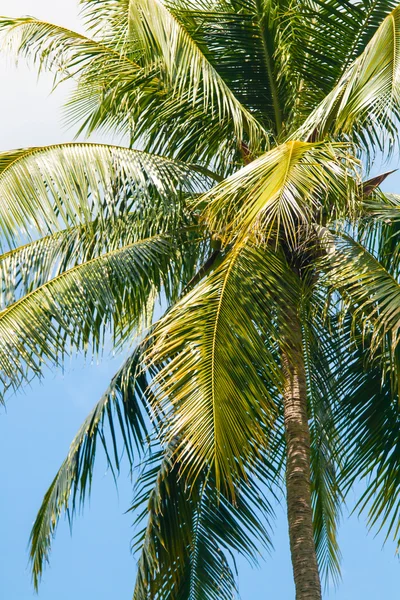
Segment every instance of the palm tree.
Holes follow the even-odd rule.
[[[122,448],[130,464],[143,465],[135,487],[135,509],[139,528],[134,545],[140,555],[134,599],[231,599],[237,590],[230,554],[237,551],[253,561],[269,543],[274,500],[286,486],[290,543],[297,600],[321,599],[320,576],[338,578],[340,571],[337,525],[343,500],[354,481],[366,482],[358,508],[368,510],[370,525],[386,526],[387,535],[399,539],[400,484],[399,391],[400,343],[400,199],[378,189],[387,174],[367,179],[375,154],[397,149],[400,109],[400,7],[391,1],[237,0],[80,0],[89,37],[30,17],[0,20],[5,41],[16,53],[55,73],[55,85],[70,79],[77,85],[66,107],[66,120],[88,135],[99,129],[125,135],[128,147],[77,143],[4,152],[0,158],[2,310],[0,314],[0,377],[5,391],[16,389],[75,352],[100,353],[106,343],[117,349],[135,344],[134,350],[82,426],[43,501],[30,537],[34,583],[37,587],[60,515],[67,510],[71,518],[90,490],[97,444],[103,444],[110,467],[118,474]],[[159,320],[153,318],[157,299],[166,312]]]

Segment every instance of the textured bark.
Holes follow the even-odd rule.
[[[297,314],[292,311],[289,324],[290,338],[286,340],[287,344],[282,354],[282,362],[285,379],[284,400],[284,415],[287,459],[286,476],[288,516],[290,545],[296,592],[296,600],[321,600],[321,588],[316,555],[313,532],[310,479],[310,434],[307,415],[307,402],[306,379],[302,346],[301,326]]]

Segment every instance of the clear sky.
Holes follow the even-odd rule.
[[[48,375],[42,384],[37,383],[8,401],[6,409],[0,408],[0,597],[6,600],[26,600],[36,597],[30,582],[27,545],[31,526],[43,495],[68,451],[69,444],[82,421],[103,392],[122,359],[105,358],[100,364],[84,364],[83,359],[76,359],[69,364],[64,373],[54,372]],[[110,474],[106,470],[104,460],[99,458],[91,501],[87,506],[83,517],[78,517],[71,538],[67,522],[61,521],[51,557],[51,566],[47,568],[39,593],[38,600],[123,600],[131,597],[136,567],[130,552],[130,542],[133,534],[131,514],[124,514],[130,504],[132,493],[127,471],[120,476],[118,494]],[[17,69],[0,55],[0,150],[22,147],[51,144],[72,139],[74,133],[63,130],[60,125],[60,108],[67,90],[61,89],[49,97],[52,77],[44,76],[38,82],[35,72],[27,69],[22,59]],[[366,532],[363,518],[348,517],[348,511],[344,508],[340,537],[343,556],[342,568],[343,580],[337,591],[332,589],[325,596],[333,600],[374,600],[398,598],[400,566],[391,543],[382,548],[382,537],[375,538]],[[277,600],[294,600],[284,507],[278,506],[274,551],[257,571],[239,562],[239,579],[242,600],[266,599]],[[73,28],[79,27],[77,4],[75,0],[0,0],[0,14],[14,16],[29,14]],[[395,173],[385,187],[399,193],[400,176]],[[397,156],[391,166],[395,168],[398,162]]]

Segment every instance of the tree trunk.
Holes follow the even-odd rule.
[[[296,600],[321,600],[321,587],[317,562],[313,532],[310,477],[310,433],[308,424],[306,379],[302,346],[301,325],[297,314],[294,310],[289,317],[286,346],[282,350],[282,363],[285,380],[284,393],[284,416],[287,456],[286,477],[288,517],[290,545],[296,592]]]

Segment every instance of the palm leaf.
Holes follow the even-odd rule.
[[[165,453],[157,452],[148,458],[138,482],[133,510],[140,511],[135,523],[139,526],[145,521],[145,527],[136,535],[134,547],[140,554],[134,600],[173,598],[184,600],[232,599],[237,590],[234,573],[226,554],[241,553],[253,562],[260,554],[259,548],[269,546],[269,533],[255,513],[262,513],[268,522],[272,514],[270,504],[259,489],[254,479],[251,484],[244,481],[238,489],[236,503],[232,505],[225,496],[217,493],[214,478],[203,475],[193,484],[180,474],[182,467],[173,460],[174,449],[170,448]]]
[[[354,215],[357,210],[356,191],[357,165],[345,152],[345,147],[339,145],[311,144],[293,141],[278,146],[251,163],[212,189],[200,202],[205,204],[204,218],[210,229],[219,233],[224,243],[229,243],[234,239],[249,232],[258,231],[267,238],[284,239],[292,248],[297,246],[301,230],[310,232],[314,223],[320,223],[324,214],[335,217]]]
[[[6,308],[0,314],[0,376],[5,392],[9,387],[15,389],[34,374],[41,376],[45,364],[59,364],[69,351],[83,349],[86,353],[92,346],[92,351],[99,352],[106,332],[111,330],[115,343],[126,338],[136,328],[147,326],[152,318],[154,303],[164,281],[167,289],[170,272],[168,264],[175,254],[168,239],[160,235],[152,238],[139,240],[122,248],[106,253],[65,271]]]
[[[246,463],[268,444],[265,431],[274,424],[277,414],[276,393],[282,387],[276,343],[278,338],[274,316],[279,307],[285,304],[297,288],[284,259],[266,248],[258,249],[251,242],[242,247],[235,247],[215,271],[171,308],[155,329],[149,360],[162,360],[166,364],[154,380],[155,403],[171,416],[164,433],[168,440],[181,439],[176,452],[180,460],[193,475],[214,465],[217,484],[234,496],[234,481],[243,473]]]
[[[204,106],[204,113],[215,106],[221,121],[228,117],[233,122],[236,137],[240,142],[247,133],[252,147],[257,148],[260,139],[265,133],[260,125],[252,115],[238,100],[178,19],[161,0],[136,0],[130,2],[130,34],[137,39],[143,54],[143,63],[152,69],[155,62],[160,61],[160,78],[166,78],[167,87],[171,89],[175,99],[186,98],[194,104],[199,94]]]
[[[381,366],[393,360],[386,349],[379,360],[369,361],[364,348],[365,338],[360,328],[355,332],[351,317],[347,316],[341,328],[347,338],[347,344],[342,347],[347,360],[343,362],[338,381],[340,401],[335,410],[335,419],[340,425],[341,451],[346,458],[341,476],[341,485],[349,492],[357,482],[358,487],[365,486],[365,491],[358,500],[356,507],[361,512],[367,509],[369,526],[379,530],[386,529],[386,541],[391,535],[396,541],[399,549],[400,482],[399,473],[400,449],[398,436],[399,426],[399,391],[393,387],[391,374]],[[396,356],[396,368],[398,373],[400,364],[398,350]]]
[[[119,440],[131,465],[133,464],[135,451],[139,454],[143,451],[147,434],[146,414],[149,408],[145,397],[147,385],[146,376],[141,368],[141,350],[139,346],[114,377],[105,393],[84,422],[72,443],[67,457],[60,468],[45,496],[33,526],[30,539],[31,546],[30,551],[34,584],[37,590],[44,566],[48,561],[52,543],[61,513],[66,512],[71,523],[76,511],[77,505],[82,505],[91,487],[98,440],[100,439],[106,453],[108,465],[115,472],[120,470],[120,453],[117,440],[117,430],[120,429]],[[110,454],[106,432],[107,428],[110,433],[112,452]]]
[[[201,48],[208,60],[240,101],[249,108],[273,135],[279,136],[284,128],[285,114],[284,110],[288,94],[287,82],[281,77],[283,63],[286,59],[284,55],[287,47],[283,49],[282,38],[282,29],[283,15],[287,13],[288,3],[282,0],[273,3],[254,0],[244,0],[239,5],[233,0],[227,0],[217,3],[210,0],[184,2],[180,0],[168,1],[168,6],[185,29]]]
[[[379,195],[365,202],[366,209],[369,215],[371,215],[377,219],[396,223],[400,221],[400,196],[396,194],[380,193]]]
[[[117,218],[95,219],[88,225],[75,226],[38,239],[8,251],[0,256],[0,272],[1,276],[0,297],[0,308],[4,309],[38,288],[67,271],[110,252],[116,251],[155,234],[164,234],[173,236],[185,249],[178,267],[180,281],[171,271],[168,279],[166,274],[164,293],[167,301],[171,301],[179,295],[185,282],[192,278],[197,266],[203,259],[204,253],[207,249],[207,242],[199,239],[191,230],[195,224],[183,214],[179,215],[179,205],[175,208],[177,213],[172,219],[168,209],[164,215],[161,207],[153,207],[147,211],[138,210]],[[186,208],[182,202],[182,213]]]
[[[218,110],[219,96],[211,102],[206,101],[205,92],[199,89],[197,95],[181,93],[177,98],[167,80],[160,80],[160,65],[158,59],[144,69],[137,62],[142,55],[142,44],[127,34],[128,20],[125,7],[121,5],[122,16],[113,8],[105,12],[110,18],[110,11],[115,11],[116,27],[121,30],[116,39],[110,32],[110,26],[102,26],[102,34],[94,29],[98,39],[93,40],[77,33],[30,17],[19,19],[1,18],[0,27],[14,52],[34,59],[41,69],[47,69],[55,73],[56,83],[72,77],[78,82],[66,106],[65,118],[68,124],[80,124],[78,133],[85,131],[89,134],[98,129],[117,131],[131,137],[132,142],[137,140],[149,150],[159,153],[163,151],[192,162],[206,159],[208,166],[215,155],[216,136],[222,126],[227,132],[224,144],[217,144],[220,153],[232,159],[243,137],[244,120],[240,103],[234,99],[225,104],[227,111]],[[265,137],[263,130],[249,113],[244,110],[247,126],[256,140],[254,128]],[[233,133],[241,121],[240,139]],[[225,85],[215,72],[216,79],[225,90]],[[227,87],[224,94],[234,98]],[[88,18],[91,23],[91,11],[89,6]],[[199,117],[203,123],[199,127]]]
[[[0,154],[0,226],[9,243],[13,245],[15,237],[32,237],[38,234],[45,235],[68,226],[91,222],[97,217],[99,227],[102,219],[111,215],[115,217],[133,209],[162,206],[164,216],[168,207],[172,219],[180,209],[179,197],[184,192],[193,194],[203,189],[206,178],[183,164],[137,151],[119,147],[95,144],[66,144],[55,146],[17,150]]]
[[[293,135],[297,137],[317,139],[330,133],[335,136],[348,136],[359,142],[368,154],[375,147],[381,148],[388,143],[390,149],[396,143],[400,104],[399,63],[400,7],[396,7],[383,21],[360,56],[350,64],[335,87],[311,114],[300,129]]]
[[[104,41],[108,44],[121,51],[129,54],[129,50],[134,50],[129,43],[129,8],[130,0],[118,0],[118,3],[113,0],[78,0],[82,8],[81,11],[85,25],[91,34],[97,39]]]
[[[141,68],[130,56],[121,52],[115,47],[115,39],[109,38],[105,41],[95,40],[69,29],[30,17],[14,18],[0,17],[0,31],[4,37],[5,46],[18,55],[22,55],[37,62],[40,68],[54,72],[57,82],[80,74],[94,80],[96,70],[100,79],[107,80],[111,83],[117,71],[121,78],[125,76],[134,81],[136,76],[141,73]]]
[[[148,96],[156,99],[160,97],[160,80],[156,78],[154,73],[142,69],[135,59],[135,54],[126,51],[116,39],[111,36],[101,40],[95,40],[65,28],[30,17],[15,19],[3,17],[0,20],[0,31],[5,39],[6,45],[14,54],[21,55],[34,61],[40,70],[49,70],[55,74],[55,85],[72,78],[77,81],[77,88],[66,108],[66,123],[81,123],[80,131],[86,129],[90,132],[99,127],[107,128],[111,124],[114,132],[129,133],[134,124],[136,112],[144,107],[142,100]]]
[[[392,194],[384,194],[380,191],[368,197],[364,203],[365,215],[359,225],[359,234],[358,238],[362,243],[379,261],[390,274],[397,280],[399,280],[400,272],[400,245],[398,241],[400,233],[400,205],[399,196]]]
[[[314,1],[306,0],[298,3],[282,17],[286,24],[284,38],[285,46],[289,46],[287,53],[287,60],[284,66],[285,76],[292,84],[290,98],[289,130],[296,129],[304,120],[325,98],[339,82],[350,65],[363,51],[387,15],[397,6],[397,2],[392,0],[363,0],[355,2],[332,0]]]
[[[327,285],[342,295],[345,303],[345,309],[350,310],[354,322],[360,324],[364,333],[368,336],[370,353],[374,354],[379,348],[388,344],[390,351],[395,352],[400,338],[400,284],[386,269],[375,256],[349,235],[343,234],[334,238],[334,250],[324,263]]]

